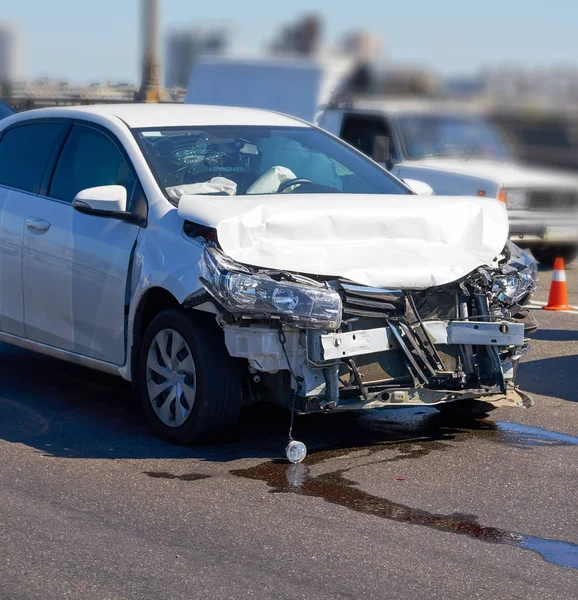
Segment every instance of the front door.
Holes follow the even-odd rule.
[[[87,125],[75,124],[71,129],[58,160],[46,195],[33,198],[27,204],[23,240],[23,270],[24,322],[26,337],[31,340],[118,365],[125,361],[125,326],[127,298],[127,286],[132,254],[140,228],[136,225],[115,219],[82,214],[72,207],[72,202],[79,190],[102,185],[123,185],[127,190],[130,208],[141,188],[134,173],[117,142],[101,130]]]

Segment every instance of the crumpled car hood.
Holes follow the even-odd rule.
[[[464,197],[422,197],[410,195],[282,194],[262,196],[182,196],[178,209],[180,217],[216,229],[218,241],[225,254],[243,264],[315,275],[341,277],[366,286],[411,289],[423,289],[455,281],[481,265],[491,265],[504,248],[508,233],[507,213],[502,203],[488,198]]]

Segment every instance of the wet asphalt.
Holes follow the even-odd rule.
[[[226,444],[186,448],[173,446],[151,437],[128,386],[118,380],[5,346],[0,346],[0,599],[27,599],[334,598],[500,598],[578,599],[578,314],[534,311],[541,326],[519,371],[519,383],[537,402],[531,409],[499,409],[487,420],[469,423],[450,423],[432,409],[397,409],[366,414],[319,415],[297,419],[294,436],[308,444],[309,456],[303,465],[291,466],[279,459],[286,443],[287,413],[275,409],[246,411],[235,439]],[[578,268],[568,270],[570,304],[578,305]],[[538,300],[546,301],[550,274],[542,270]]]

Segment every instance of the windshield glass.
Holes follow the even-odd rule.
[[[471,157],[498,160],[512,159],[511,152],[493,125],[481,117],[471,116],[417,115],[403,115],[398,118],[399,127],[408,157],[415,158],[436,157],[440,156],[451,157]]]
[[[273,127],[216,126],[204,127],[145,129],[134,130],[135,136],[152,171],[166,196],[176,202],[183,194],[241,195],[287,193],[348,193],[371,194],[409,194],[408,190],[371,161],[321,131],[307,127]]]

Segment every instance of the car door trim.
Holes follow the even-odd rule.
[[[64,350],[45,344],[10,334],[0,332],[0,341],[14,346],[33,351],[55,358],[117,376],[121,376],[121,369],[124,365],[117,365],[75,353],[70,351]]]

